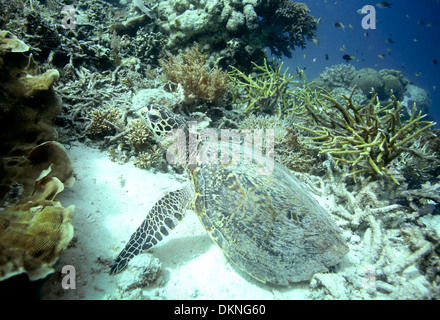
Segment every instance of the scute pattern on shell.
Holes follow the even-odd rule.
[[[195,207],[201,221],[212,238],[237,266],[261,281],[284,285],[310,279],[314,273],[320,272],[338,263],[348,251],[336,225],[314,198],[304,191],[303,186],[281,165],[274,163],[273,173],[269,175],[254,174],[255,170],[260,168],[259,164],[240,164],[224,165],[216,163],[203,165],[194,170],[197,197]]]

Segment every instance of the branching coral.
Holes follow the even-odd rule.
[[[167,51],[168,59],[167,61],[160,60],[160,64],[164,72],[168,77],[171,82],[179,84],[183,87],[185,98],[187,102],[191,102],[197,100],[212,102],[218,97],[227,91],[230,87],[228,80],[228,74],[216,67],[210,70],[205,64],[206,60],[205,55],[201,53],[197,44],[190,49],[176,57]]]
[[[118,121],[121,115],[120,111],[117,108],[101,109],[98,108],[91,111],[89,115],[91,122],[86,129],[86,132],[89,134],[96,135],[108,132],[114,129],[115,125]]]
[[[245,114],[256,110],[271,114],[276,110],[276,113],[279,117],[283,111],[292,105],[292,90],[290,87],[295,81],[293,75],[287,74],[288,68],[282,73],[283,62],[278,67],[274,59],[273,63],[274,67],[270,66],[264,58],[264,65],[260,66],[253,62],[256,72],[248,76],[233,66],[230,76],[234,88],[233,92],[234,98],[234,102],[246,104]],[[238,90],[244,89],[247,96],[243,99],[238,98]]]
[[[416,156],[425,157],[419,150],[411,149],[411,144],[436,123],[422,120],[426,115],[414,111],[409,119],[402,123],[401,118],[402,106],[393,95],[392,102],[385,106],[381,105],[375,91],[368,105],[361,106],[353,104],[352,97],[356,87],[353,88],[352,93],[349,97],[343,97],[346,101],[344,106],[326,91],[312,91],[306,83],[305,88],[298,94],[316,125],[320,128],[312,129],[297,125],[301,129],[305,130],[314,134],[310,139],[321,148],[320,153],[326,153],[332,156],[336,161],[349,164],[352,168],[352,174],[355,179],[357,174],[365,172],[382,175],[386,173],[397,185],[399,183],[388,167],[401,153],[408,152]]]
[[[141,150],[146,147],[152,140],[152,136],[149,129],[144,123],[144,122],[139,119],[136,119],[129,122],[126,129],[127,135],[126,133],[126,138],[129,144],[136,150]]]
[[[155,146],[144,152],[140,152],[137,156],[134,162],[135,166],[139,167],[140,168],[148,168],[157,165],[157,163],[163,159],[163,151],[159,147]]]

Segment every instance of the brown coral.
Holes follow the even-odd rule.
[[[134,165],[140,168],[147,168],[151,167],[156,164],[163,159],[163,151],[158,147],[156,146],[145,152],[140,152],[137,156],[135,162],[134,160]]]
[[[115,129],[115,125],[120,118],[121,114],[119,110],[115,108],[103,109],[97,108],[90,111],[89,115],[91,122],[86,129],[86,133],[93,135],[97,135],[110,132]]]
[[[32,197],[24,199],[0,212],[0,281],[25,272],[31,280],[41,279],[53,272],[53,266],[66,248],[73,237],[74,232],[72,221],[74,214],[74,205],[63,208],[59,202],[54,200],[55,196],[65,188],[58,178],[46,176],[51,172],[51,166],[40,175],[36,181],[35,192]]]
[[[167,51],[168,61],[161,60],[160,64],[164,72],[168,77],[171,82],[182,85],[184,92],[186,102],[190,102],[197,100],[212,102],[218,97],[227,91],[230,87],[228,82],[229,78],[227,73],[216,67],[210,70],[205,66],[206,58],[200,51],[199,45],[195,44],[192,48],[176,57]]]
[[[136,119],[129,122],[126,129],[127,133],[126,138],[128,142],[136,151],[141,150],[148,146],[152,141],[152,137],[150,132],[148,128],[141,119]]]

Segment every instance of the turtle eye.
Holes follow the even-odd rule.
[[[157,123],[159,121],[160,117],[154,114],[149,114],[149,116],[148,116],[150,120],[151,121],[155,123]]]

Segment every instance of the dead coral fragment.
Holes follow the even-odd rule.
[[[89,115],[91,122],[86,129],[87,134],[98,135],[103,133],[107,133],[114,129],[119,119],[121,114],[119,110],[115,108],[101,109],[98,108],[91,111]]]
[[[338,162],[349,163],[352,167],[352,174],[354,178],[361,172],[374,173],[381,175],[386,174],[397,184],[399,183],[387,167],[403,152],[410,152],[416,156],[423,156],[419,151],[410,149],[413,142],[419,138],[421,134],[436,124],[430,121],[423,121],[424,115],[414,109],[410,118],[402,123],[401,118],[402,106],[393,95],[392,102],[385,106],[381,105],[375,91],[369,103],[363,106],[355,105],[351,100],[356,87],[354,87],[349,97],[343,97],[346,101],[344,106],[325,90],[319,92],[310,90],[306,82],[305,87],[298,96],[303,102],[317,126],[316,130],[297,125],[301,129],[311,132],[315,135],[311,140],[321,148],[320,153],[326,153],[330,155]]]
[[[194,100],[199,100],[211,102],[224,93],[230,88],[228,74],[217,67],[210,70],[205,65],[206,59],[205,55],[201,53],[198,45],[194,45],[191,49],[187,50],[185,54],[181,53],[176,58],[167,51],[168,61],[161,60],[160,65],[170,81],[181,85],[184,91],[185,98],[186,102],[190,102]]]

